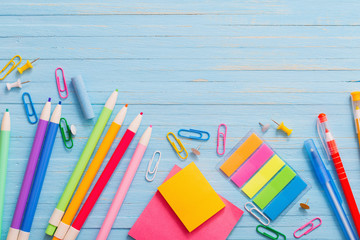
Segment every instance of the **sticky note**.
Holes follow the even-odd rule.
[[[272,199],[294,178],[296,174],[289,166],[285,166],[264,188],[253,200],[256,205],[260,208],[262,209],[267,206]]]
[[[244,161],[250,157],[254,152],[262,143],[263,141],[254,133],[252,133],[244,142],[243,144],[239,146],[239,147],[220,167],[221,171],[229,177],[242,165]]]
[[[264,144],[259,147],[251,157],[232,175],[231,180],[239,187],[240,187],[255,174],[256,171],[275,153],[265,144]]]
[[[170,179],[158,187],[159,191],[176,214],[188,230],[190,232],[191,232],[226,206],[197,167],[193,161]]]
[[[298,175],[271,201],[271,203],[264,209],[264,213],[272,220],[275,220],[281,213],[283,211],[292,203],[307,186],[307,185]]]
[[[191,239],[189,240],[206,239],[226,239],[243,214],[243,211],[231,203],[221,196],[220,197],[225,204],[225,207],[205,222],[200,226],[190,233],[185,227],[166,201],[162,196],[159,191],[157,191],[146,207],[130,230],[128,235],[137,240],[148,240],[152,239],[171,240],[175,239],[180,240]],[[175,165],[165,181],[181,170],[181,168]]]
[[[254,197],[257,192],[278,172],[285,164],[279,157],[279,156],[275,154],[260,170],[256,173],[242,189],[243,192],[250,198]]]

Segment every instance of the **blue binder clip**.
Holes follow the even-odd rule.
[[[26,113],[28,121],[32,124],[36,124],[38,122],[38,118],[30,95],[28,92],[24,92],[22,96],[22,98]],[[29,103],[26,102],[25,97],[26,95],[28,98]],[[28,104],[31,108],[31,112],[29,112]],[[31,119],[31,117],[34,117],[34,120]]]
[[[208,132],[199,130],[191,129],[188,130],[184,129],[180,129],[178,132],[178,134],[180,137],[192,139],[196,140],[200,140],[205,141],[209,140],[210,136],[210,134]],[[191,133],[189,134],[183,135],[182,132],[189,133]],[[204,135],[207,135],[207,137],[204,137]],[[194,135],[190,135],[192,134],[196,134]]]

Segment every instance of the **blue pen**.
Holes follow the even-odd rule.
[[[43,145],[42,151],[38,163],[37,168],[33,182],[30,195],[29,196],[28,201],[22,222],[19,235],[17,240],[27,240],[29,237],[32,224],[35,213],[40,195],[43,183],[45,178],[46,172],[52,151],[56,136],[59,127],[59,123],[61,116],[61,102],[59,102],[52,114],[46,135]]]
[[[304,145],[310,159],[316,175],[321,185],[324,189],[327,197],[339,222],[342,229],[346,238],[350,240],[354,240],[358,239],[354,232],[354,231],[346,215],[342,206],[342,200],[338,191],[333,181],[329,172],[326,168],[324,164],[312,139],[309,139],[304,142]]]

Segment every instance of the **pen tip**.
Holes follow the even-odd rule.
[[[128,107],[128,104],[125,104],[125,107]]]
[[[141,112],[140,115],[143,115],[143,112]]]
[[[48,102],[51,102],[51,98],[48,98]]]

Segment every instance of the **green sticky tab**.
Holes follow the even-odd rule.
[[[262,209],[264,209],[279,192],[296,176],[296,174],[289,166],[285,166],[274,178],[253,200],[256,205]]]

